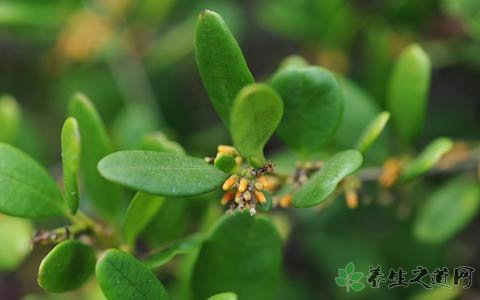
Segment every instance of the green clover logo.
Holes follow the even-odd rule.
[[[365,275],[361,272],[355,272],[355,268],[353,262],[349,262],[344,269],[340,268],[338,271],[339,276],[335,278],[336,284],[341,287],[346,287],[347,293],[351,289],[357,292],[363,290],[366,286],[360,281],[363,277]]]

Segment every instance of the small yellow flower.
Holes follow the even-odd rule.
[[[245,192],[248,186],[248,180],[246,178],[242,178],[240,181],[238,188],[238,191],[243,192],[241,193]]]
[[[260,202],[262,204],[266,203],[266,199],[265,195],[261,192],[257,190],[255,190],[254,195],[255,193],[255,197],[259,203]]]
[[[258,182],[264,187],[262,188],[268,188],[268,181],[265,176],[262,176],[258,178]]]
[[[233,156],[238,154],[237,150],[234,147],[226,145],[219,145],[217,148],[218,153],[231,155]]]
[[[221,200],[221,204],[224,205],[231,201],[234,197],[234,192],[230,191],[227,191],[223,196]]]
[[[251,193],[247,190],[247,192],[246,190],[243,194],[243,197],[245,201],[250,201],[252,197]]]
[[[239,180],[239,176],[236,174],[232,175],[223,183],[222,189],[226,191],[232,188],[238,181]]]

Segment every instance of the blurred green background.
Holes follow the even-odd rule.
[[[158,130],[184,146],[192,156],[214,155],[217,144],[230,144],[228,134],[211,105],[199,77],[194,58],[194,27],[199,12],[206,8],[219,11],[238,39],[251,70],[257,80],[267,80],[286,56],[299,53],[313,64],[323,66],[346,77],[346,112],[334,146],[338,150],[351,146],[367,122],[378,112],[384,109],[386,83],[396,57],[403,48],[412,43],[420,43],[432,60],[433,70],[427,121],[418,148],[440,134],[467,141],[480,140],[480,0],[203,0],[100,0],[84,1],[62,0],[2,0],[0,4],[0,92],[14,96],[22,108],[22,129],[11,142],[48,166],[53,173],[59,173],[60,130],[67,111],[67,103],[74,92],[81,91],[91,98],[106,123],[117,149],[132,149],[138,146],[144,134]],[[374,204],[351,211],[340,200],[320,213],[309,210],[289,210],[274,213],[289,235],[285,242],[283,299],[344,299],[347,295],[334,284],[337,269],[352,261],[365,272],[370,264],[381,264],[386,273],[389,267],[402,267],[409,270],[420,264],[428,267],[469,265],[479,267],[478,253],[480,245],[476,232],[480,229],[478,218],[456,238],[448,243],[432,246],[417,242],[411,235],[412,212],[430,192],[444,183],[445,178],[434,178],[409,187],[408,197],[399,192],[393,200],[372,187],[365,187]],[[190,230],[197,211],[206,208],[193,199],[191,204],[167,204],[156,220],[170,219],[167,225],[154,220],[143,239],[160,244],[177,238]],[[0,270],[0,299],[43,299],[25,295],[42,293],[34,281],[40,256],[48,251],[40,247],[16,270]],[[417,295],[423,289],[413,286],[407,289],[382,289],[347,296],[360,299],[403,299]],[[291,164],[296,159],[284,151],[284,145],[275,138],[268,146],[269,157],[278,159],[278,167]],[[388,157],[397,153],[390,147],[377,145],[365,163],[378,166]],[[473,287],[462,295],[466,300],[480,297],[477,279]],[[90,290],[69,296],[65,299],[96,299]],[[160,275],[168,282],[177,273],[168,269]],[[13,225],[0,226],[0,240]],[[21,247],[28,246],[28,241],[19,241]]]

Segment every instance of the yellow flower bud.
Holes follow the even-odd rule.
[[[223,183],[222,189],[226,191],[227,190],[231,189],[237,182],[239,178],[240,177],[236,174],[232,175]]]
[[[239,193],[240,192],[244,192],[247,189],[248,185],[248,180],[246,178],[242,178],[240,181],[238,188]]]
[[[279,201],[279,205],[284,208],[289,207],[291,205],[292,197],[290,194],[285,194],[287,195],[282,196]]]
[[[250,201],[252,197],[251,193],[249,191],[245,191],[243,194],[243,197],[245,201]]]
[[[256,189],[254,193],[257,200],[259,202],[262,204],[266,203],[266,199],[265,195],[261,192],[257,190]]]
[[[346,202],[347,206],[351,209],[356,209],[354,208],[358,207],[358,196],[356,192],[354,191],[347,191],[346,194]]]
[[[226,192],[223,196],[221,200],[221,204],[224,205],[231,201],[234,197],[234,193],[231,191],[227,191],[229,192]]]
[[[235,195],[235,201],[237,204],[241,202],[240,201],[242,197],[242,193],[238,191],[237,191]]]
[[[225,154],[234,155],[238,154],[238,153],[234,147],[226,145],[219,145],[217,148],[218,153]]]
[[[255,188],[256,190],[260,190],[260,191],[264,189],[264,187],[260,182],[256,182],[255,184]]]
[[[260,176],[262,177],[258,178],[258,182],[262,184],[263,188],[268,188],[268,181],[265,176]]]

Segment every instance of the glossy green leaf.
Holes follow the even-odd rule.
[[[328,71],[319,67],[307,67],[305,68],[287,68],[277,73],[272,80],[272,84],[279,94],[284,103],[284,115],[278,129],[278,134],[289,146],[305,155],[317,151],[331,139],[338,127],[342,118],[344,101],[342,91],[333,75]]]
[[[163,204],[165,199],[163,197],[155,196],[140,192],[138,192],[134,197],[131,202],[127,210],[123,225],[123,235],[124,239],[128,244],[133,245],[137,236],[142,232],[152,219]]]
[[[188,196],[202,194],[213,190],[221,185],[225,180],[228,175],[218,170],[213,166],[208,164],[202,159],[176,154],[147,151],[134,150],[130,151],[123,151],[114,153],[102,159],[99,164],[98,167],[102,175],[109,180],[150,194],[168,196]]]
[[[211,101],[224,123],[228,126],[230,125],[230,110],[237,93],[245,86],[254,82],[242,53],[235,39],[220,15],[210,10],[206,10],[201,13],[198,19],[196,27],[196,59],[200,74]]]
[[[80,159],[81,143],[78,123],[75,118],[69,117],[65,122],[62,129],[61,138],[62,161],[64,185],[64,196],[71,213],[74,214],[78,211],[79,203],[78,174]]]
[[[168,299],[168,295],[163,285],[151,271],[139,261],[130,255],[122,251],[114,249],[110,249],[104,253],[97,263],[96,270],[97,279],[102,290],[107,299],[112,300],[139,299],[144,299],[159,300]]]
[[[393,122],[398,132],[403,139],[408,142],[413,142],[419,134],[423,126],[425,117],[428,97],[428,91],[430,83],[431,64],[429,58],[422,48],[418,45],[411,45],[402,51],[395,65],[390,78],[387,99],[387,109],[391,112]]]
[[[441,137],[443,138],[438,138],[432,142],[412,161],[406,166],[401,175],[402,179],[406,181],[410,180],[422,175],[427,172],[437,164],[445,153],[449,151],[453,147],[453,143],[450,139]]]
[[[359,139],[357,146],[358,151],[363,153],[367,151],[370,147],[377,139],[382,132],[386,125],[390,117],[390,113],[386,112],[382,112],[375,117],[369,124],[365,129]]]
[[[232,108],[230,129],[234,145],[239,152],[251,162],[255,162],[254,167],[259,167],[266,162],[263,151],[265,145],[275,131],[282,118],[283,112],[283,104],[277,93],[269,86],[265,84],[253,84],[245,87],[240,91],[236,98]]]
[[[273,224],[267,219],[263,217],[252,217],[247,213],[242,213],[232,216],[226,216],[218,223],[210,237],[203,244],[194,267],[192,282],[194,299],[204,299],[221,292],[230,291],[236,293],[240,299],[263,300],[278,299],[278,287],[281,269],[282,251],[282,242]]]
[[[145,260],[144,264],[151,269],[157,268],[167,263],[174,257],[179,254],[184,254],[191,253],[200,247],[203,241],[203,237],[198,235],[194,235],[181,240],[180,240],[161,250],[155,253],[150,256]]]
[[[46,170],[30,157],[14,147],[0,143],[0,212],[8,215],[29,218],[38,218],[52,216],[68,215],[68,210],[60,192],[55,182],[49,175]]]
[[[78,121],[82,143],[81,156],[81,168],[86,190],[90,200],[94,206],[102,215],[113,219],[119,215],[122,204],[121,191],[119,187],[109,182],[102,178],[97,169],[97,164],[101,158],[112,152],[112,147],[101,119],[95,108],[88,98],[82,94],[75,94],[70,101],[69,110],[70,114]]]
[[[233,156],[226,154],[218,154],[214,161],[214,166],[219,170],[226,173],[230,173],[234,171],[236,169],[237,165],[237,164]]]
[[[18,267],[20,263],[24,260],[31,250],[31,239],[33,231],[31,223],[27,220],[0,215],[0,271],[9,271]]]
[[[434,244],[445,242],[452,237],[468,224],[475,216],[478,210],[480,202],[480,192],[478,184],[473,179],[459,177],[452,180],[445,184],[429,196],[418,215],[414,225],[414,234],[417,239],[424,242]]]
[[[75,240],[70,240],[58,244],[43,260],[39,268],[38,277],[38,282],[41,287],[49,292],[58,293],[74,290],[84,284],[90,277],[94,273],[96,260],[95,253],[91,247]]]
[[[236,294],[234,293],[228,292],[223,293],[217,294],[207,299],[210,300],[237,300],[238,298]]]
[[[17,103],[14,98],[8,95],[4,95],[0,97],[0,142],[7,143],[13,143],[16,139],[19,133],[21,126],[21,111]]]
[[[154,151],[170,153],[183,154],[187,154],[183,147],[179,144],[175,142],[168,139],[163,133],[159,132],[154,132],[146,135],[144,137],[140,143],[139,149],[141,150]]]
[[[293,194],[292,204],[297,207],[308,207],[316,205],[325,200],[335,189],[339,182],[347,176],[355,172],[362,165],[363,159],[361,154],[355,150],[347,150],[336,154],[325,162],[320,171],[313,175],[305,185],[300,188],[297,192]]]

